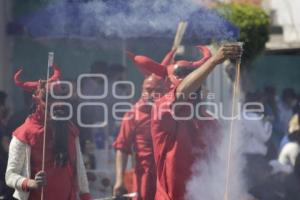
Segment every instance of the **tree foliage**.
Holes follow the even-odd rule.
[[[239,40],[244,42],[244,53],[243,57],[246,62],[251,62],[263,51],[265,47],[265,43],[269,40],[269,16],[265,13],[263,9],[257,6],[248,4],[239,4],[233,3],[231,4],[227,4],[219,6],[217,10],[224,17],[240,29],[240,36]]]

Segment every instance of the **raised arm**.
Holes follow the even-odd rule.
[[[178,85],[176,92],[176,97],[177,101],[187,101],[190,94],[198,91],[202,84],[209,74],[215,67],[216,65],[220,64],[226,60],[229,59],[236,59],[241,57],[242,52],[242,48],[237,44],[226,44],[222,46],[221,46],[215,54],[201,66],[184,78],[182,82]]]

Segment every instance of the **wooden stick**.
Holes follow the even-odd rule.
[[[47,128],[47,124],[48,108],[47,110],[48,102],[48,83],[50,72],[50,68],[53,64],[54,57],[54,53],[53,52],[49,52],[48,55],[48,64],[47,69],[46,86],[46,93],[45,108],[44,125],[43,145],[42,160],[42,171],[46,170],[45,169],[45,156],[46,142]],[[41,200],[45,199],[44,198],[44,189],[42,186],[41,195]]]
[[[178,47],[181,43],[182,39],[187,27],[188,23],[186,21],[183,21],[179,22],[177,29],[177,30],[174,40],[173,44],[173,48],[178,48]]]
[[[227,165],[225,181],[225,185],[224,200],[230,200],[230,187],[231,165],[232,156],[233,142],[234,135],[236,134],[237,125],[237,121],[234,119],[236,114],[240,114],[238,113],[239,107],[238,109],[239,104],[240,94],[240,76],[241,70],[240,72],[241,64],[241,58],[240,58],[236,60],[236,71],[235,80],[233,86],[232,103],[231,114],[232,118],[230,124],[229,142],[228,147],[227,161]],[[242,46],[244,44],[242,43],[237,43]]]

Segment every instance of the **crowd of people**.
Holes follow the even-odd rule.
[[[129,155],[134,155],[134,182],[131,190],[138,194],[133,199],[142,200],[186,200],[186,186],[192,175],[192,167],[195,161],[206,162],[218,146],[221,127],[217,120],[200,120],[193,115],[192,119],[182,120],[193,112],[189,105],[195,106],[199,102],[204,101],[201,86],[208,75],[218,65],[229,59],[240,59],[242,52],[241,47],[235,44],[224,44],[213,56],[207,47],[197,46],[203,57],[198,61],[174,60],[176,49],[172,49],[159,64],[149,57],[128,53],[129,57],[144,76],[140,98],[127,113],[118,113],[124,119],[120,122],[109,112],[106,132],[103,137],[105,141],[113,135],[114,139],[112,146],[115,150],[115,183],[112,189],[114,196],[121,197],[128,192],[125,182],[125,173]],[[82,127],[78,124],[78,113],[74,114],[71,120],[55,120],[55,117],[63,117],[69,115],[64,106],[56,106],[52,115],[46,116],[45,111],[50,109],[51,105],[62,103],[62,100],[53,98],[50,94],[46,102],[50,87],[58,94],[64,95],[69,92],[59,82],[61,74],[59,66],[53,65],[53,75],[47,80],[32,81],[24,82],[20,81],[21,71],[17,72],[14,78],[16,85],[24,89],[24,109],[10,113],[6,101],[7,96],[5,92],[0,92],[0,192],[0,199],[36,200],[44,196],[44,199],[75,200],[78,196],[83,200],[88,200],[92,198],[89,191],[86,169],[95,169],[97,157],[93,152],[94,146],[101,146],[102,139],[94,135],[94,128]],[[299,97],[292,88],[284,89],[281,96],[277,95],[275,87],[267,86],[263,91],[245,94],[245,102],[260,102],[265,106],[262,120],[252,120],[242,119],[239,124],[239,134],[242,134],[246,142],[243,150],[247,164],[244,170],[248,189],[248,199],[267,200],[287,200],[300,199],[300,152]],[[91,67],[90,74],[104,74],[108,79],[108,92],[105,98],[91,101],[105,103],[110,111],[118,100],[111,93],[115,81],[125,80],[125,67],[118,64],[109,65],[104,62],[97,61]],[[81,83],[81,94],[93,96],[98,95],[103,91],[103,82],[96,77],[91,76]],[[80,121],[85,124],[96,124],[103,121],[102,111],[88,106],[80,115]],[[91,99],[80,99],[74,89],[72,98],[66,100],[75,105]],[[208,118],[211,117],[205,109],[201,108],[196,115]],[[119,85],[116,92],[120,95],[128,92],[126,86]],[[261,114],[254,111],[248,116],[255,117]]]
[[[276,200],[287,199],[298,199],[300,194],[299,169],[300,153],[299,144],[299,122],[298,118],[299,112],[299,97],[293,88],[287,88],[282,91],[281,95],[277,95],[275,87],[271,86],[267,86],[261,91],[247,94],[245,98],[245,102],[258,102],[264,105],[263,119],[259,120],[241,120],[240,134],[245,136],[246,145],[244,147],[247,164],[245,169],[245,173],[247,181],[247,185],[250,189],[251,193],[259,199],[272,199]],[[254,112],[249,115],[260,115]],[[253,109],[258,109],[254,107]]]

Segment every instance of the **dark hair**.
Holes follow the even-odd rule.
[[[55,121],[57,120],[53,121],[54,140],[53,151],[55,163],[56,166],[62,167],[66,165],[68,161],[68,132],[69,134],[68,125],[67,127],[68,122],[66,121]]]
[[[288,135],[288,137],[289,141],[296,142],[300,144],[300,132],[298,131],[296,132],[295,132],[291,134]]]
[[[68,126],[69,121],[63,120],[58,120],[52,119],[51,121],[51,125],[53,132],[53,151],[54,161],[56,166],[61,167],[65,166],[68,162],[68,137],[69,133]],[[52,115],[59,117],[66,117],[68,112],[68,110],[66,106],[60,105],[56,105],[54,108]],[[62,88],[58,88],[56,95],[61,95],[66,93],[67,91]],[[39,91],[36,92],[44,92],[42,97],[44,102],[46,100],[45,89],[44,87]],[[50,94],[48,97],[48,102],[49,104],[54,100],[55,102],[55,100]],[[35,111],[37,106],[34,102],[31,109],[31,113]],[[70,100],[66,100],[70,103],[72,103],[72,101]],[[48,104],[47,109],[51,108]]]
[[[66,165],[68,161],[68,143],[69,131],[68,126],[69,120],[58,120],[52,119],[52,124],[54,139],[53,149],[54,157],[55,162],[56,166],[62,167]],[[53,115],[57,117],[64,117],[68,116],[69,112],[68,108],[67,107],[62,105],[60,107],[59,105],[55,107],[53,111]],[[73,102],[71,101],[67,101],[71,103]]]
[[[293,88],[287,88],[283,90],[282,95],[281,97],[284,102],[287,100],[293,98],[291,99],[296,99],[297,97],[296,93]]]
[[[66,165],[68,160],[68,132],[67,121],[61,121],[53,120],[51,121],[51,125],[53,132],[54,139],[53,148],[53,153],[54,157],[55,165],[58,166],[62,167]],[[29,113],[33,113],[37,110],[37,106],[36,102],[32,101],[30,106]],[[54,111],[55,115],[59,115],[55,113],[59,113],[61,109],[57,109],[61,107],[56,106]],[[49,98],[51,98],[50,95]]]

